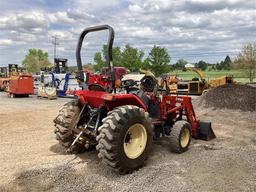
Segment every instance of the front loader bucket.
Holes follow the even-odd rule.
[[[208,141],[212,139],[216,138],[216,137],[212,129],[211,122],[199,122],[199,126],[198,131],[197,139],[205,140]]]

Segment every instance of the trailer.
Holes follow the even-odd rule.
[[[34,94],[33,83],[33,79],[32,75],[28,74],[16,73],[17,74],[12,74],[9,79],[9,84],[7,90],[8,93],[7,93],[9,97],[13,97],[12,98],[20,96],[24,96],[28,97],[30,95]]]

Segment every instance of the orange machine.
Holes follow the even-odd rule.
[[[10,78],[4,77],[0,77],[0,91],[5,91],[8,85],[9,79]]]
[[[10,76],[8,90],[8,96],[12,97],[21,96],[27,96],[27,98],[30,94],[34,94],[33,83],[33,79],[32,75],[29,74],[17,73],[18,72],[14,73]]]
[[[7,69],[9,68],[5,67],[0,67],[0,91],[6,91],[6,89],[8,85],[9,78],[7,72],[8,74]]]

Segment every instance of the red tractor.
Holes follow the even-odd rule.
[[[60,110],[59,115],[54,119],[56,139],[70,152],[75,153],[83,152],[96,146],[98,153],[98,157],[109,166],[121,173],[129,173],[141,167],[149,154],[153,139],[159,139],[162,137],[168,137],[170,141],[170,148],[175,152],[182,153],[188,150],[192,137],[198,139],[209,140],[216,137],[211,128],[211,123],[207,123],[201,122],[197,119],[191,102],[191,98],[187,96],[177,96],[169,95],[163,90],[159,89],[156,79],[151,75],[146,75],[141,79],[140,88],[136,87],[134,81],[130,80],[121,82],[115,72],[117,72],[113,66],[112,57],[112,48],[114,37],[114,32],[113,28],[107,25],[103,25],[84,29],[80,36],[77,47],[76,54],[77,64],[79,73],[78,77],[80,86],[84,89],[76,92],[78,99],[68,103]],[[108,70],[106,70],[95,79],[94,74],[84,76],[80,54],[83,40],[87,33],[102,30],[109,30],[109,36],[107,48],[108,51],[106,61]],[[117,83],[119,88],[117,89]]]

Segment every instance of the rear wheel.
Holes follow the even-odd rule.
[[[107,117],[103,119],[103,123],[99,130],[99,134],[97,137],[98,144],[96,148],[99,152],[98,156],[109,166],[113,168],[118,171],[122,174],[128,173],[141,167],[147,158],[150,151],[151,146],[152,142],[152,127],[150,118],[148,117],[148,113],[142,109],[135,106],[128,105],[119,107],[110,112]]]
[[[170,139],[171,150],[177,153],[182,153],[188,150],[191,140],[191,126],[188,122],[184,120],[180,120],[175,123],[171,130]]]
[[[58,115],[57,116],[54,120],[55,125],[55,129],[54,131],[56,135],[56,139],[58,140],[60,144],[66,148],[70,147],[74,139],[74,133],[71,129],[74,125],[78,117],[81,110],[81,108],[79,105],[79,101],[77,100],[75,101],[69,102],[64,105],[60,110]],[[85,147],[81,145],[81,144],[77,142],[70,150],[70,152],[75,153],[81,153],[85,151]]]

